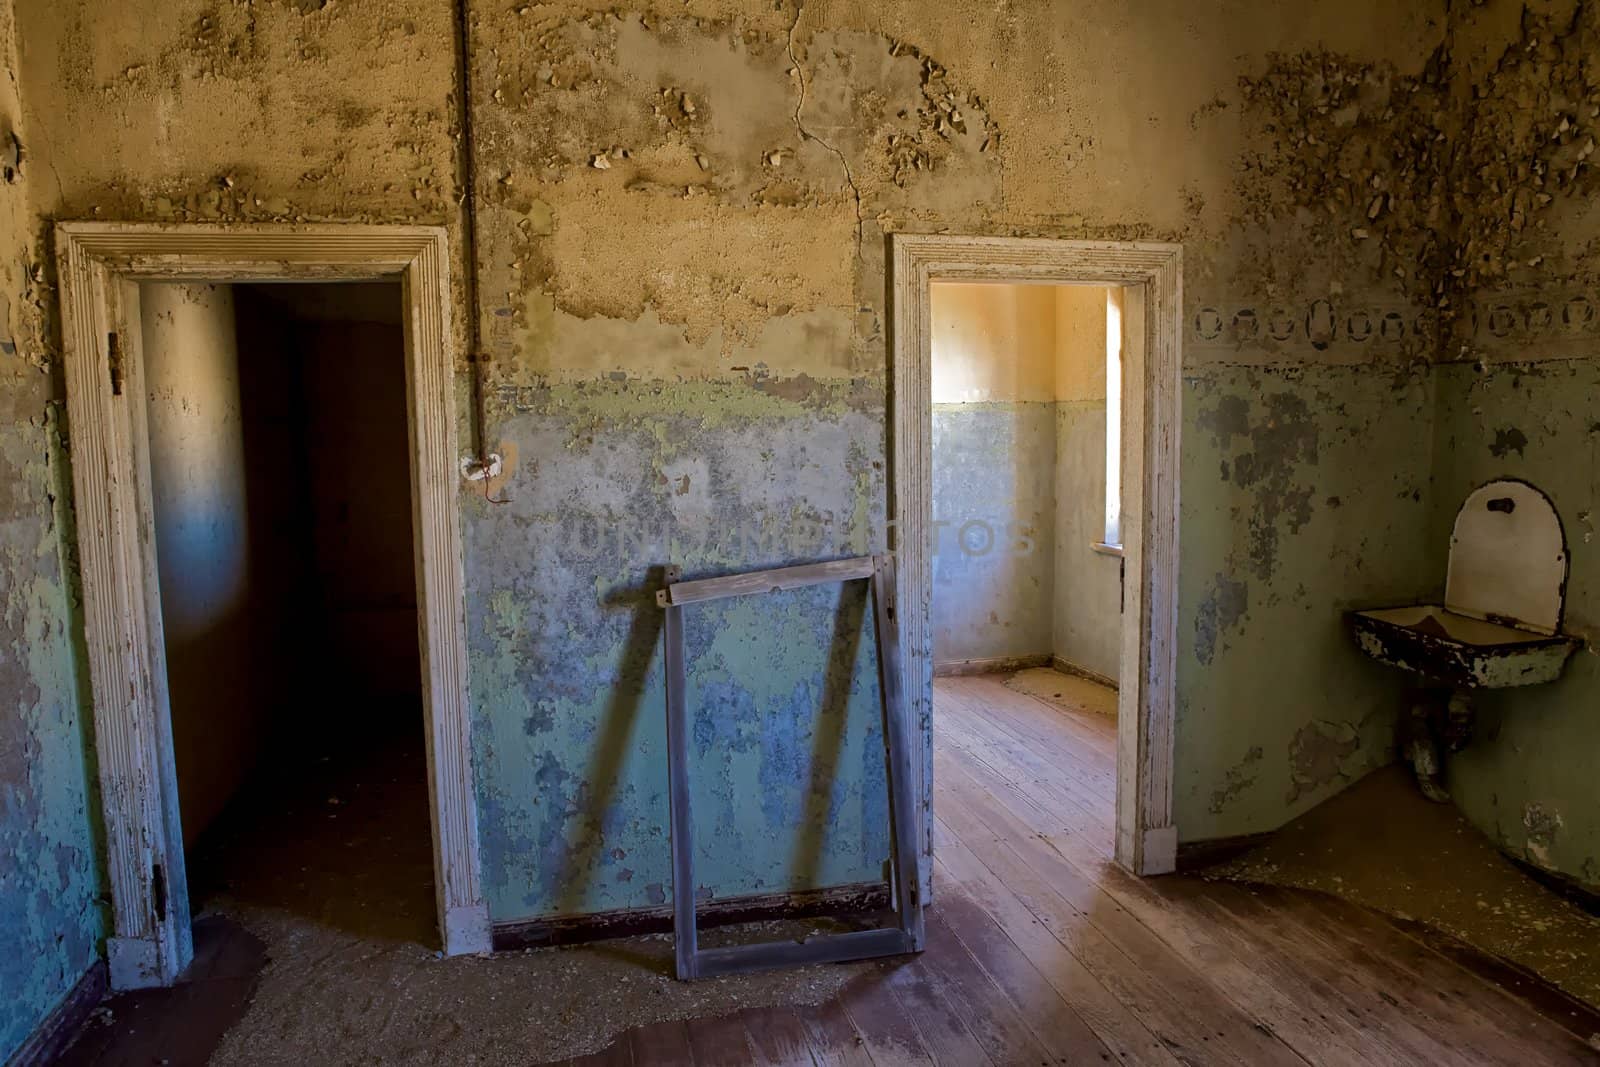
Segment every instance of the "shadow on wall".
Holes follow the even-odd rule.
[[[631,612],[628,633],[621,647],[617,677],[601,719],[590,766],[582,780],[594,784],[587,807],[592,825],[583,843],[566,852],[563,867],[551,883],[562,887],[557,906],[558,913],[579,913],[592,883],[602,869],[597,854],[607,839],[603,826],[613,808],[622,778],[621,769],[632,746],[654,659],[661,642],[663,611],[656,603],[655,592],[665,586],[667,568],[663,564],[649,567],[643,584],[616,590],[602,601],[606,610]]]
[[[859,653],[868,595],[861,582],[851,582],[845,586],[836,609],[833,635],[821,690],[822,699],[813,740],[810,787],[807,793],[804,818],[796,838],[792,863],[792,875],[808,886],[822,884],[821,856],[827,826],[833,823],[831,808],[832,789],[844,745],[854,667]]]
[[[607,610],[626,611],[632,616],[619,660],[619,674],[606,706],[584,781],[591,784],[582,802],[590,828],[583,841],[566,851],[551,883],[561,885],[557,914],[578,914],[603,867],[598,854],[613,835],[608,824],[615,818],[621,774],[643,716],[662,714],[657,701],[646,702],[646,694],[661,692],[651,684],[662,635],[663,614],[654,595],[665,583],[665,566],[650,566],[644,583],[615,592],[604,601]],[[843,586],[833,612],[832,637],[819,686],[805,685],[804,692],[819,696],[815,709],[802,709],[801,715],[813,716],[807,778],[787,875],[789,883],[802,886],[824,885],[824,861],[829,827],[834,823],[838,776],[846,746],[851,700],[856,695],[857,669],[867,624],[868,591],[858,583]],[[720,737],[746,729],[764,732],[763,707],[712,698],[697,702],[691,692],[689,710],[699,742],[707,732]],[[702,847],[716,836],[704,833],[704,817],[709,807],[703,800],[696,804],[696,838]],[[708,692],[694,684],[696,654],[687,653],[691,689]],[[697,898],[710,899],[710,889],[696,886]],[[685,618],[686,627],[695,627],[694,608]],[[709,716],[721,720],[708,730],[705,724]],[[705,796],[702,786],[694,791],[698,799]]]

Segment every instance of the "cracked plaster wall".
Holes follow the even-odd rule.
[[[1600,223],[1594,153],[1600,133],[1600,11],[1595,4],[1564,0],[1552,3],[1488,3],[1467,11],[1452,33],[1453,93],[1467,113],[1458,151],[1461,180],[1454,195],[1459,237],[1448,273],[1460,311],[1438,366],[1434,493],[1430,540],[1446,546],[1458,507],[1472,488],[1494,478],[1513,477],[1530,481],[1550,496],[1563,522],[1569,553],[1564,629],[1593,643],[1600,620],[1600,546],[1595,543],[1600,437],[1600,286]],[[1600,787],[1592,770],[1600,747],[1600,671],[1593,646],[1578,650],[1560,681],[1533,688],[1481,694],[1477,741],[1449,765],[1451,794],[1467,816],[1507,852],[1594,892],[1600,891]],[[1441,549],[1437,582],[1442,593],[1444,560]]]
[[[82,685],[70,554],[74,552],[59,399],[59,380],[39,333],[46,290],[31,233],[29,195],[36,171],[27,149],[31,139],[20,105],[12,5],[0,1],[0,313],[0,695],[0,974],[0,1061],[7,1060],[45,1013],[54,1009],[97,958],[102,921],[91,771],[92,745],[80,713]]]
[[[759,4],[712,0],[629,9],[478,1],[472,26],[481,316],[490,443],[513,460],[492,501],[464,488],[472,684],[486,878],[496,919],[659,904],[668,871],[651,569],[670,560],[700,574],[883,547],[887,406],[884,233],[929,230],[1182,241],[1186,257],[1177,819],[1183,841],[1270,829],[1386,760],[1402,687],[1355,651],[1340,621],[1343,608],[1422,595],[1442,570],[1426,531],[1442,295],[1455,298],[1451,167],[1462,100],[1438,52],[1450,29],[1444,5],[1019,3]],[[19,252],[43,260],[48,219],[403,221],[446,224],[461,251],[451,6],[438,0],[19,2],[35,211]],[[771,603],[698,618],[690,637],[695,689],[732,713],[699,724],[704,892],[721,896],[803,881],[877,878],[883,853],[865,647],[834,639],[859,605],[824,597],[791,614]],[[55,375],[38,392],[8,391],[37,418],[61,388]],[[810,789],[816,769],[842,769],[832,795]],[[729,724],[758,708],[775,721],[767,732]],[[472,427],[466,373],[460,376],[463,441]],[[15,306],[31,289],[15,271],[5,295]],[[68,679],[51,696],[78,708]]]

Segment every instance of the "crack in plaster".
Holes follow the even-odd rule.
[[[795,36],[804,13],[804,0],[798,0],[794,19],[789,28],[786,43],[786,51],[794,70],[799,89],[792,120],[803,141],[814,141],[838,158],[853,198],[856,220],[857,242],[856,255],[858,260],[863,259],[864,221],[861,192],[856,183],[847,159],[841,150],[806,127],[802,115],[807,96],[806,74],[795,50]]]

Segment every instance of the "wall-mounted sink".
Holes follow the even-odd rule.
[[[1414,703],[1405,730],[1405,754],[1414,766],[1419,786],[1430,799],[1446,801],[1444,753],[1457,751],[1470,742],[1473,730],[1472,690],[1526,686],[1555,681],[1582,640],[1560,633],[1568,562],[1563,528],[1553,504],[1541,491],[1524,481],[1502,480],[1485,484],[1470,494],[1457,514],[1450,545],[1444,603],[1352,611],[1347,617],[1361,649],[1375,660],[1417,674],[1443,692],[1424,694]]]
[[[1439,684],[1472,688],[1502,688],[1537,684],[1556,680],[1581,641],[1567,636],[1544,634],[1456,613],[1440,605],[1417,605],[1351,612],[1350,621],[1362,650],[1380,662],[1419,674]]]

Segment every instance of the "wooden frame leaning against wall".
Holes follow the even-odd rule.
[[[932,711],[931,587],[934,526],[932,517],[931,284],[938,281],[1014,284],[1070,284],[1125,287],[1122,507],[1125,571],[1118,712],[1115,855],[1120,864],[1140,876],[1175,870],[1177,837],[1172,814],[1176,658],[1182,278],[1181,246],[1172,244],[943,235],[892,234],[890,297],[893,314],[891,383],[892,543],[899,564],[897,596],[905,694],[914,738],[920,735],[922,752],[912,768],[922,899],[931,899]]]
[[[490,922],[481,882],[471,758],[447,242],[442,228],[374,225],[175,225],[110,222],[65,222],[56,227],[63,343],[86,635],[113,918],[107,951],[113,989],[172,984],[193,953],[172,740],[143,403],[139,283],[396,280],[402,283],[413,518],[438,924],[449,955],[489,951]]]
[[[676,976],[685,980],[780,967],[847,961],[923,951],[925,931],[922,906],[917,897],[916,845],[910,813],[915,807],[910,785],[911,744],[899,682],[901,678],[894,604],[894,556],[883,554],[682,582],[680,567],[669,567],[666,586],[655,595],[664,612],[663,638],[666,681],[668,765]],[[686,605],[731,597],[759,595],[853,580],[868,581],[877,657],[890,817],[890,878],[895,918],[894,925],[790,940],[700,949],[698,938],[694,833],[690,781],[690,735],[682,612]]]

